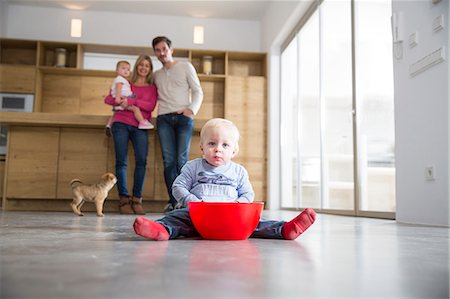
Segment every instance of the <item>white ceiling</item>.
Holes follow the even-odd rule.
[[[146,0],[133,0],[129,1],[119,0],[99,0],[95,1],[75,0],[70,1],[62,0],[6,0],[7,3],[13,4],[62,8],[83,10],[106,11],[149,14],[192,17],[197,18],[234,19],[243,20],[253,20],[257,21],[261,20],[270,2],[280,0],[267,0],[263,1],[247,0],[236,1],[230,0],[224,0],[220,1],[216,0],[190,1],[178,1],[168,0],[164,1]]]

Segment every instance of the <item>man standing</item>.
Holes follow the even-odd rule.
[[[154,82],[158,89],[158,108],[157,127],[164,165],[164,176],[167,189],[170,197],[169,201],[164,210],[166,212],[173,210],[177,203],[172,194],[172,185],[175,179],[180,173],[181,169],[187,161],[189,153],[194,121],[193,118],[200,108],[203,98],[203,92],[195,69],[190,62],[180,61],[175,61],[172,56],[173,52],[172,44],[171,40],[164,36],[159,36],[153,39],[152,44],[155,54],[159,61],[163,64],[163,68],[154,73]]]

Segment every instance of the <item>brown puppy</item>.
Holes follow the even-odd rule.
[[[106,173],[101,177],[101,181],[95,184],[90,184],[92,185],[85,184],[78,179],[75,179],[70,182],[70,186],[72,187],[73,196],[73,200],[71,204],[72,210],[76,215],[83,216],[81,212],[81,208],[85,201],[91,201],[95,202],[97,214],[97,216],[102,217],[104,216],[102,212],[103,208],[103,203],[107,197],[108,193],[113,187],[117,181],[117,179],[115,175],[111,173]],[[79,185],[74,186],[77,182]]]

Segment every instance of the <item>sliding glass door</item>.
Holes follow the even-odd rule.
[[[321,125],[322,137],[321,141],[322,147],[322,169],[323,185],[322,208],[334,210],[354,210],[354,169],[353,146],[353,122],[352,107],[353,103],[352,92],[352,47],[351,24],[351,1],[346,1],[324,1],[319,9],[320,23],[320,50],[321,72],[320,76],[321,96],[321,110],[322,120]]]
[[[282,183],[282,207],[295,207],[306,206],[316,208],[321,208],[321,129],[320,88],[319,39],[318,24],[319,20],[318,13],[314,13],[307,24],[303,28],[302,32],[295,37],[282,54],[281,61],[282,69],[281,110],[281,131],[282,149],[281,164],[283,176]]]
[[[355,30],[355,94],[357,113],[358,166],[359,180],[359,212],[395,212],[395,162],[394,149],[395,145],[394,124],[394,99],[393,76],[392,41],[390,34],[391,1],[355,1],[355,8],[356,23]]]
[[[294,38],[286,45],[281,57],[281,96],[282,208],[300,208],[309,207],[341,214],[362,214],[372,212],[395,212],[395,197],[392,191],[395,172],[393,150],[394,138],[393,115],[393,77],[389,22],[390,10],[389,1],[364,1],[355,3],[343,1],[324,1],[304,19]]]
[[[298,80],[298,95],[297,99],[299,109],[298,113],[299,123],[298,153],[299,157],[298,169],[300,180],[299,192],[298,197],[299,201],[297,206],[302,206],[316,208],[321,208],[322,182],[321,138],[322,138],[321,128],[322,114],[321,116],[320,85],[320,69],[319,26],[319,15],[317,11],[311,17],[309,22],[305,24],[304,28],[297,38],[299,63],[298,68],[299,77]]]
[[[282,84],[281,95],[282,102],[280,104],[281,120],[280,127],[285,129],[280,130],[282,155],[281,156],[281,168],[283,175],[281,182],[282,197],[281,205],[287,207],[294,207],[298,206],[298,193],[300,188],[298,179],[299,175],[297,164],[300,159],[298,155],[298,144],[300,140],[299,135],[299,124],[298,122],[300,118],[297,97],[297,90],[298,76],[297,72],[298,66],[298,55],[297,38],[284,50],[281,60],[281,67],[283,82]]]

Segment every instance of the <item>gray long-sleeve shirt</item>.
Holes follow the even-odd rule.
[[[154,82],[158,89],[158,115],[176,112],[188,108],[192,110],[194,114],[197,114],[203,100],[203,91],[201,87],[200,82],[195,69],[190,62],[180,61],[173,65],[168,69],[164,68],[160,69],[154,73]]]
[[[198,158],[187,162],[174,182],[172,188],[172,194],[181,206],[186,206],[189,201],[222,202],[253,202],[254,198],[254,192],[250,183],[248,174],[245,168],[237,163],[231,162],[225,165],[215,167],[207,163],[206,160]]]

